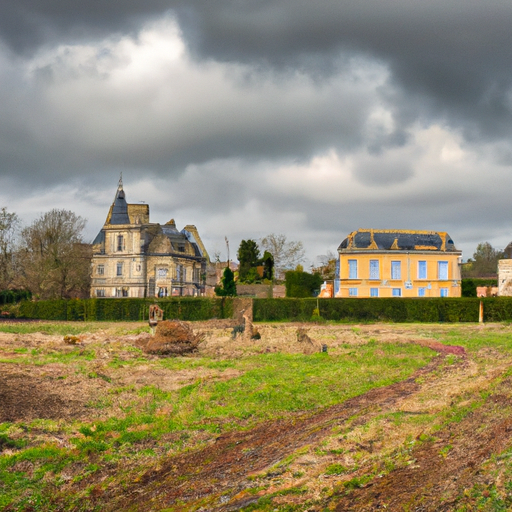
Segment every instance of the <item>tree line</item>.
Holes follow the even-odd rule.
[[[484,242],[478,244],[473,256],[466,261],[462,266],[461,272],[462,278],[493,277],[497,275],[498,262],[500,259],[509,258],[510,256],[505,253],[505,250],[494,249],[489,242]]]
[[[288,241],[286,235],[280,234],[270,234],[260,240],[260,246],[254,239],[242,240],[237,252],[237,256],[239,263],[237,274],[232,271],[228,261],[222,276],[221,282],[215,289],[217,296],[233,296],[237,294],[235,281],[239,284],[250,284],[282,282],[286,283],[287,296],[302,297],[308,297],[319,290],[322,278],[318,273],[310,274],[304,271],[301,263],[304,259],[305,253],[302,241]]]
[[[3,206],[0,210],[0,290],[9,290],[16,289],[29,291],[33,297],[44,299],[83,297],[89,296],[90,280],[90,265],[92,254],[91,245],[84,243],[83,236],[86,220],[71,211],[63,209],[54,209],[42,214],[27,226],[23,226],[19,217],[16,213],[9,211]]]

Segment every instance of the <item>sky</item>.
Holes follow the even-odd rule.
[[[178,228],[195,224],[210,255],[227,258],[226,236],[233,259],[241,239],[258,239],[272,233],[285,234],[290,241],[303,241],[307,257],[305,265],[318,264],[317,256],[335,251],[347,234],[359,228],[447,231],[467,260],[481,241],[503,249],[512,239],[512,29],[512,2],[503,0],[315,0],[195,0],[133,0],[74,2],[63,0],[2,0],[0,22],[0,205],[18,214],[25,225],[52,208],[69,209],[88,220],[84,238],[90,242],[102,227],[122,172],[127,201],[149,203],[152,222],[164,223],[174,217]]]

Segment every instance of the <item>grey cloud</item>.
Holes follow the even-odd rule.
[[[0,175],[16,172],[20,175],[30,175],[32,180],[58,181],[68,174],[105,174],[123,168],[163,175],[183,173],[186,166],[229,158],[240,158],[250,162],[262,160],[278,162],[287,160],[308,161],[311,156],[334,147],[345,150],[359,146],[363,140],[362,132],[369,110],[379,101],[372,82],[368,80],[353,88],[350,76],[326,80],[321,87],[306,76],[265,72],[260,76],[244,77],[244,69],[216,64],[218,71],[199,73],[184,61],[175,71],[157,70],[161,74],[148,84],[142,80],[135,86],[128,81],[121,87],[110,85],[108,72],[92,63],[58,58],[35,69],[30,80],[20,74],[7,91],[0,88],[6,99],[0,106],[3,122],[0,128]],[[175,79],[174,72],[183,83],[170,87],[167,82]],[[119,63],[116,56],[108,56],[115,68]],[[206,81],[199,88],[196,84],[198,80]]]
[[[375,159],[367,159],[360,162],[354,170],[354,173],[360,182],[368,185],[377,187],[382,186],[388,186],[405,182],[415,174],[409,162],[393,160],[387,162],[385,158]]]
[[[73,2],[66,0],[2,0],[0,28],[0,180],[14,176],[20,198],[35,189],[73,182],[84,187],[85,193],[114,186],[121,170],[126,181],[159,177],[171,187],[180,185],[179,197],[172,206],[164,201],[156,209],[190,208],[185,196],[197,200],[197,224],[221,211],[226,219],[242,216],[244,204],[256,197],[269,225],[261,227],[248,218],[246,236],[275,231],[272,221],[287,230],[283,216],[304,215],[303,233],[290,233],[290,237],[323,244],[316,253],[325,252],[327,240],[334,239],[334,249],[348,232],[359,227],[447,229],[458,243],[460,233],[477,243],[485,232],[493,236],[507,232],[508,188],[505,177],[495,191],[485,190],[487,165],[496,179],[509,172],[512,98],[512,3],[497,0],[363,1],[308,0],[236,1],[137,0]],[[107,89],[108,72],[95,64],[115,58],[97,44],[98,53],[76,67],[51,61],[28,78],[21,69],[24,64],[53,46],[118,39],[123,35],[137,36],[146,22],[170,15],[176,17],[198,72],[185,83],[182,72],[154,78],[154,88],[137,90],[125,77],[118,88]],[[263,172],[254,171],[260,165],[272,169],[295,162],[307,162],[334,147],[342,161],[356,161],[355,174],[371,193],[382,190],[382,197],[369,203],[347,190],[337,205],[308,197],[307,191],[299,197],[264,188]],[[414,166],[420,157],[412,151],[394,160],[389,148],[414,146],[409,133],[435,123],[452,132],[463,133],[483,171],[469,175],[458,188],[442,189],[443,174],[422,181],[424,188],[396,197],[397,186],[405,187],[427,168]],[[392,122],[369,126],[368,119],[376,104],[391,114]],[[358,80],[357,73],[371,63],[389,78]],[[204,70],[223,65],[225,83],[216,86]],[[194,165],[205,165],[206,172],[196,179],[189,174]],[[444,165],[444,176],[457,171],[457,163]],[[216,227],[220,233],[230,234],[230,225]],[[134,201],[145,199],[126,188]],[[339,77],[353,79],[349,86]],[[500,143],[486,146],[486,139]],[[186,85],[172,90],[173,83]]]
[[[410,111],[412,106],[408,102],[420,103],[416,111],[427,113],[432,118],[443,118],[464,127],[467,137],[479,136],[483,133],[490,137],[506,136],[510,131],[511,112],[507,96],[512,83],[510,64],[512,60],[512,4],[498,0],[483,3],[477,0],[435,0],[424,2],[405,0],[386,2],[375,0],[360,2],[341,2],[328,0],[283,2],[203,2],[201,8],[187,11],[187,16],[181,16],[185,32],[199,56],[242,61],[263,61],[278,67],[301,67],[307,69],[310,62],[326,62],[325,74],[334,61],[325,58],[345,50],[372,56],[389,64],[395,81],[406,93],[402,101]]]
[[[396,114],[402,130],[411,122],[419,118],[441,119],[462,129],[468,141],[482,137],[501,138],[510,136],[512,116],[510,103],[512,47],[512,4],[499,0],[464,0],[419,2],[411,0],[388,2],[369,0],[358,2],[327,0],[279,0],[259,2],[226,0],[187,2],[183,0],[161,0],[110,2],[67,2],[63,0],[4,0],[0,22],[0,35],[14,50],[25,51],[46,43],[93,39],[112,33],[135,33],[144,21],[172,12],[177,16],[189,47],[199,60],[208,59],[273,67],[280,70],[303,70],[320,82],[338,71],[343,64],[340,54],[362,55],[379,60],[389,66],[396,85],[402,89]],[[215,158],[225,157],[226,153],[216,151],[220,146],[213,142],[202,147]],[[262,137],[253,142],[267,145],[272,155],[272,138]],[[400,144],[404,137],[386,140],[386,145]]]
[[[135,0],[123,0],[119,2],[106,1],[102,2],[96,0],[92,1],[70,2],[63,0],[2,0],[2,16],[0,16],[0,38],[14,51],[20,53],[29,53],[41,46],[58,42],[70,43],[79,40],[89,40],[117,32],[124,33],[136,32],[144,20],[160,16],[169,9],[171,2],[164,0],[146,0],[142,2]]]

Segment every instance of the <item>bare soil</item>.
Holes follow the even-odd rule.
[[[251,429],[203,437],[197,445],[177,454],[162,454],[162,458],[122,488],[100,486],[117,468],[104,468],[86,481],[89,486],[97,485],[97,492],[91,492],[87,508],[109,511],[198,510],[206,511],[277,510],[285,506],[317,512],[326,510],[347,511],[400,510],[430,511],[477,510],[477,501],[471,489],[479,488],[484,501],[491,489],[505,500],[510,498],[504,477],[508,468],[500,462],[500,455],[512,446],[512,380],[508,375],[512,361],[511,355],[489,348],[469,354],[463,347],[446,345],[436,340],[449,326],[420,327],[416,326],[343,326],[257,325],[261,340],[231,340],[231,323],[203,322],[192,325],[204,339],[198,354],[224,359],[255,353],[279,351],[300,352],[307,350],[297,339],[297,328],[302,326],[319,347],[325,343],[330,350],[347,344],[355,346],[362,341],[416,343],[432,348],[438,356],[405,381],[371,391],[331,407],[311,413],[299,413],[280,420],[263,423]],[[154,385],[163,390],[173,390],[197,381],[200,376],[210,379],[228,379],[238,375],[235,369],[219,372],[202,368],[169,372],[142,365],[128,368],[105,366],[113,357],[128,361],[138,356],[129,348],[147,343],[147,335],[113,336],[102,332],[80,336],[83,350],[95,343],[97,360],[85,363],[85,371],[71,372],[68,365],[60,362],[36,366],[20,362],[0,363],[0,422],[25,422],[35,419],[70,420],[74,418],[96,418],[104,413],[90,407],[115,383],[116,387]],[[75,349],[62,344],[62,337],[41,334],[13,335],[0,333],[1,358],[20,357],[15,348],[43,348],[61,353]],[[414,417],[445,414],[449,410],[459,414],[456,420],[414,423]],[[85,484],[69,482],[67,492],[80,491]],[[121,392],[111,407],[123,409],[123,396]],[[274,508],[266,508],[261,499],[272,495]],[[504,326],[487,326],[503,334]],[[335,464],[340,464],[340,472],[328,471]],[[480,326],[467,326],[468,336]]]

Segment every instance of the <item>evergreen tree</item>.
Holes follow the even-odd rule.
[[[217,296],[236,296],[237,294],[236,286],[233,273],[229,267],[226,267],[224,270],[222,279],[221,280],[221,285],[215,287],[215,292]]]
[[[240,282],[245,282],[252,268],[258,266],[258,261],[260,257],[260,253],[259,248],[257,244],[254,240],[248,239],[250,240],[242,240],[239,247],[237,255],[239,262],[239,278]]]
[[[271,253],[267,251],[265,251],[263,256],[262,261],[264,268],[263,274],[263,278],[268,280],[272,280],[274,275],[274,259]]]

